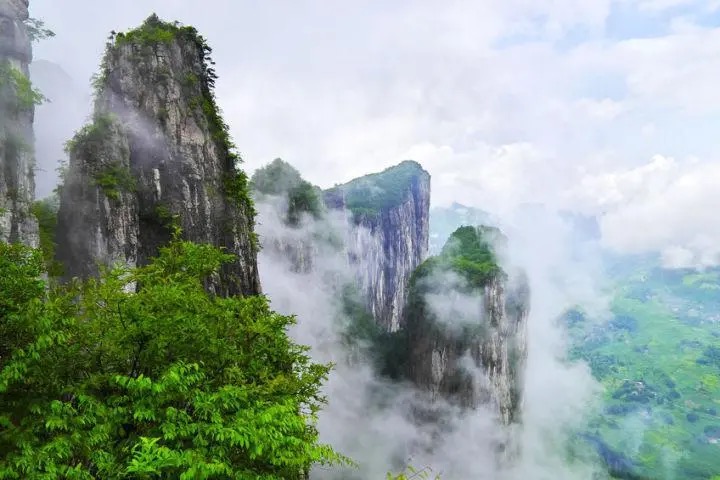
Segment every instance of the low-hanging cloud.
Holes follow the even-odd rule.
[[[314,358],[319,361],[332,361],[337,364],[324,388],[329,402],[318,419],[321,438],[358,462],[358,470],[316,469],[311,476],[321,479],[350,479],[383,478],[386,472],[402,470],[407,463],[419,468],[429,467],[445,479],[516,480],[524,479],[573,480],[590,477],[601,468],[593,461],[567,461],[567,443],[582,429],[596,399],[598,388],[584,364],[567,362],[565,334],[557,320],[565,308],[579,304],[594,305],[599,312],[594,281],[587,279],[585,286],[569,292],[557,280],[564,273],[573,272],[576,280],[596,273],[580,260],[569,261],[565,255],[566,231],[546,219],[526,219],[512,223],[508,229],[513,234],[504,260],[509,270],[521,265],[528,272],[533,298],[529,329],[529,352],[522,426],[500,428],[495,411],[485,407],[466,411],[438,400],[430,401],[428,395],[402,383],[392,383],[378,376],[368,358],[349,350],[343,339],[343,330],[349,320],[344,316],[340,300],[342,284],[355,281],[346,251],[317,243],[311,271],[297,272],[283,250],[273,247],[273,239],[315,238],[317,229],[331,228],[341,234],[351,228],[345,215],[319,221],[307,217],[300,228],[289,228],[281,219],[282,201],[265,199],[258,204],[258,229],[264,246],[259,255],[259,266],[264,288],[275,308],[282,312],[296,314],[299,320],[291,333],[297,340],[311,346]],[[481,296],[467,295],[451,307],[445,298],[430,298],[438,314],[446,315],[458,309],[478,312],[482,305]],[[482,383],[484,374],[469,357],[462,365]],[[517,457],[504,458],[496,452],[500,445],[511,446]],[[428,423],[418,422],[419,413],[436,419]]]

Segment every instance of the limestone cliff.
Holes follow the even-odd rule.
[[[417,162],[405,161],[382,172],[365,176],[325,191],[325,204],[331,209],[346,209],[351,212],[353,225],[347,247],[350,260],[357,272],[358,282],[368,308],[379,325],[389,332],[397,331],[401,326],[404,308],[407,298],[407,287],[412,273],[427,256],[429,234],[430,176]]]
[[[451,236],[440,255],[428,259],[413,273],[403,332],[407,349],[406,374],[419,386],[435,396],[440,396],[469,409],[486,404],[494,408],[503,424],[508,424],[518,420],[521,406],[521,376],[527,355],[526,335],[529,300],[528,285],[522,273],[513,273],[512,277],[498,266],[497,251],[503,248],[505,238],[497,229],[489,227],[461,227]]]
[[[26,24],[28,20],[28,0],[0,0],[0,241],[11,242],[22,242],[33,246],[37,246],[37,224],[31,213],[31,209],[35,187],[34,180],[33,127],[34,107],[43,98],[30,84],[28,66],[32,59],[31,37]]]
[[[61,190],[61,203],[58,219],[58,258],[64,264],[67,276],[87,276],[97,273],[97,265],[118,262],[130,265],[145,264],[170,237],[175,223],[181,228],[183,237],[192,241],[217,245],[236,255],[238,260],[225,269],[211,287],[221,294],[253,294],[260,291],[253,226],[255,212],[249,195],[246,176],[238,167],[239,160],[229,139],[227,127],[220,116],[213,92],[215,77],[209,55],[211,50],[195,29],[161,21],[154,14],[138,29],[112,37],[108,44],[101,71],[95,82],[97,90],[92,123],[83,128],[68,145],[69,163]]]

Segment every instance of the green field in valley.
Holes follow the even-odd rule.
[[[661,269],[651,260],[623,264],[610,273],[615,280],[612,304],[613,317],[607,322],[594,321],[577,312],[571,312],[566,318],[574,346],[571,356],[585,359],[605,390],[602,414],[592,420],[589,434],[600,447],[603,455],[621,478],[674,479],[685,480],[720,479],[720,337],[720,269],[703,272]]]

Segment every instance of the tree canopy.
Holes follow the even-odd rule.
[[[319,389],[331,366],[312,363],[305,348],[294,343],[285,332],[295,318],[272,313],[264,296],[220,298],[207,293],[203,283],[232,257],[209,245],[199,245],[175,239],[148,267],[136,268],[119,267],[102,272],[101,278],[48,289],[40,277],[42,254],[21,246],[0,244],[0,478],[182,478],[299,479],[311,465],[345,461],[328,446],[319,443],[314,417],[324,401]]]

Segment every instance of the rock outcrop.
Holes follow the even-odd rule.
[[[254,294],[260,292],[256,242],[253,231],[254,211],[245,174],[237,166],[239,160],[229,139],[227,127],[220,116],[213,93],[215,76],[209,56],[210,49],[194,28],[163,22],[153,15],[140,28],[114,37],[108,44],[100,75],[96,80],[97,93],[92,123],[83,128],[68,145],[69,163],[61,190],[61,203],[58,219],[58,257],[68,277],[95,275],[99,264],[124,263],[132,266],[145,264],[171,236],[176,225],[180,227],[185,239],[222,247],[237,257],[209,287],[220,294]]]
[[[508,424],[518,421],[521,407],[521,378],[527,355],[527,319],[529,308],[529,286],[521,271],[510,275],[499,267],[496,252],[504,246],[505,238],[497,229],[490,227],[461,227],[451,237],[439,256],[429,258],[413,274],[403,331],[408,352],[406,363],[407,374],[414,383],[435,397],[442,397],[465,408],[473,408],[484,405],[496,410],[501,423]]]
[[[401,327],[403,311],[407,298],[407,287],[412,273],[427,256],[429,235],[430,176],[417,162],[405,161],[382,172],[365,176],[326,191],[324,195],[326,207],[333,209],[346,209],[351,213],[353,226],[350,233],[347,247],[350,260],[356,271],[359,285],[368,308],[379,325],[389,332],[395,332]]]
[[[34,107],[42,97],[32,86],[29,79],[28,65],[32,60],[31,38],[25,23],[28,19],[28,0],[0,0],[0,241],[9,242],[20,242],[37,247],[38,238],[37,223],[31,213],[32,202],[34,198],[34,144],[33,127]]]

